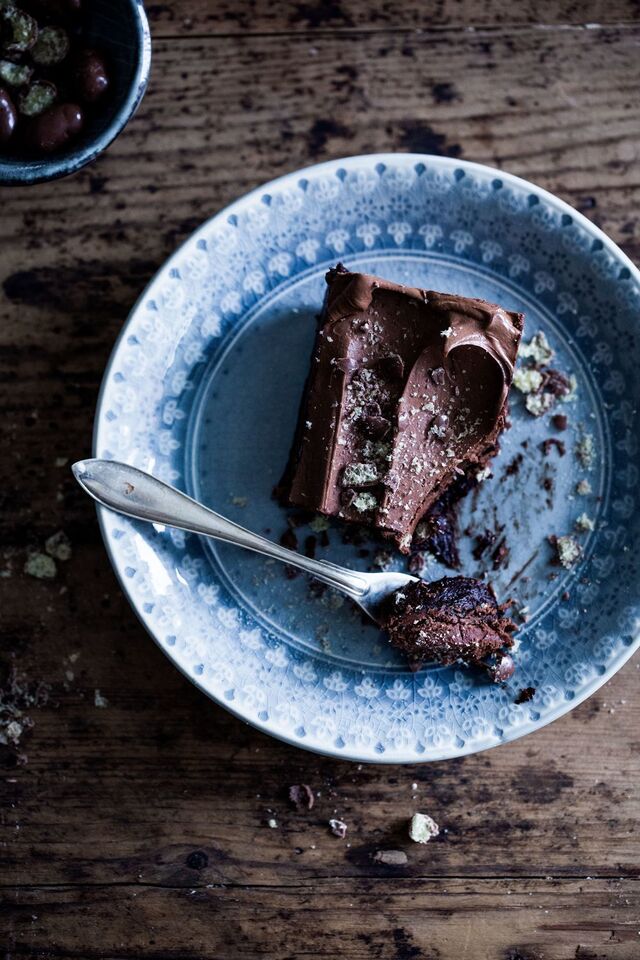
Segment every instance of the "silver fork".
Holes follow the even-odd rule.
[[[88,459],[73,463],[72,470],[77,481],[92,498],[109,509],[139,520],[165,524],[242,547],[294,566],[349,596],[377,623],[376,609],[388,595],[412,582],[418,578],[399,572],[382,572],[376,573],[356,571],[326,561],[312,559],[297,553],[254,533],[227,519],[173,487],[159,480],[148,473],[121,462],[99,459]]]

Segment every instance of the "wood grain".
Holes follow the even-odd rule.
[[[153,81],[137,117],[106,155],[84,173],[56,185],[1,191],[10,201],[3,212],[0,233],[8,259],[2,266],[5,277],[28,266],[76,265],[81,251],[80,294],[87,288],[108,295],[107,307],[113,307],[114,291],[143,277],[205,216],[261,181],[307,163],[352,153],[399,150],[458,156],[500,166],[557,192],[591,216],[630,250],[637,239],[639,128],[637,113],[639,27],[612,28],[478,33],[470,37],[452,29],[430,37],[323,35],[317,37],[194,39],[180,41],[178,57],[173,41],[156,43]],[[72,308],[79,301],[69,275],[61,277]],[[45,274],[29,296],[42,295]],[[14,302],[29,299],[10,287]],[[55,292],[53,306],[61,306],[61,293]],[[119,257],[133,263],[123,272]]]
[[[558,193],[601,225],[631,256],[640,259],[640,128],[638,3],[453,3],[212,3],[150,4],[155,39],[153,80],[138,115],[106,155],[84,172],[54,185],[1,190],[0,425],[4,455],[0,459],[0,663],[52,688],[47,705],[25,711],[35,723],[16,749],[0,745],[0,941],[7,957],[126,958],[335,957],[405,960],[566,960],[629,960],[638,956],[639,805],[633,790],[640,773],[638,666],[632,660],[602,691],[561,720],[521,741],[461,761],[403,768],[353,765],[306,754],[264,737],[209,702],[173,668],[142,630],[121,594],[105,556],[91,506],[74,485],[66,462],[89,454],[93,413],[102,370],[130,306],[170,251],[207,216],[250,188],[285,171],[334,156],[383,150],[441,153],[502,166]],[[60,528],[69,534],[74,554],[47,582],[23,573],[27,553]],[[439,838],[423,848],[406,839],[407,819],[420,808],[443,827]],[[309,783],[319,794],[312,812],[298,814],[286,799],[290,783]],[[407,865],[395,868],[375,861],[375,852],[390,849],[406,852]],[[332,837],[326,822],[337,812],[349,825],[346,841]]]
[[[36,896],[30,890],[20,896],[14,916],[15,943],[11,957],[36,956],[45,960],[61,957],[113,960],[134,956],[152,960],[225,960],[241,956],[247,960],[289,960],[306,957],[328,960],[343,956],[359,960],[440,960],[444,957],[471,960],[636,960],[638,953],[638,910],[640,906],[637,884],[595,881],[553,883],[489,881],[417,882],[397,879],[348,883],[337,881],[262,889],[242,889],[214,884],[181,890],[144,887],[73,889],[59,887]],[[86,930],[90,924],[94,943],[88,948]],[[180,937],[176,936],[176,918],[180,918]]]
[[[279,744],[251,730],[206,700],[175,670],[128,614],[120,594],[110,594],[106,611],[72,587],[69,598],[78,625],[64,638],[49,617],[39,670],[55,682],[51,706],[31,715],[36,722],[28,746],[28,765],[11,773],[5,796],[13,802],[4,827],[14,835],[0,862],[0,876],[36,884],[96,884],[133,882],[187,886],[195,882],[269,885],[335,877],[380,877],[399,873],[372,860],[377,849],[403,849],[410,860],[399,875],[411,877],[638,877],[640,862],[635,785],[639,775],[638,743],[637,668],[632,663],[598,695],[558,722],[521,742],[457,761],[404,767],[357,765],[320,758]],[[111,578],[96,546],[71,559],[85,592],[108,589]],[[426,848],[408,841],[408,820],[417,809],[430,814],[443,830]],[[307,782],[318,795],[312,811],[298,814],[287,799],[289,785]],[[337,815],[349,825],[344,843],[332,836],[327,821]],[[109,700],[107,708],[94,707],[94,688]],[[99,579],[87,575],[97,565],[104,568]],[[42,589],[54,595],[60,586],[53,582]],[[74,672],[73,682],[65,681],[68,668]],[[56,650],[50,635],[60,637]]]
[[[79,457],[89,452],[91,419],[99,382],[111,345],[132,303],[164,259],[204,218],[256,184],[294,168],[333,156],[393,149],[449,154],[501,166],[556,192],[594,219],[633,257],[640,258],[637,210],[640,206],[640,128],[637,101],[639,27],[584,31],[532,32],[466,37],[455,31],[432,38],[324,36],[310,44],[307,38],[286,37],[287,75],[283,76],[278,57],[280,38],[183,40],[177,57],[174,42],[157,43],[154,79],[137,118],[103,158],[74,178],[25,190],[4,189],[0,236],[3,247],[0,312],[0,375],[11,388],[5,399],[3,431],[17,454],[34,450],[28,465],[36,484],[15,486],[15,464],[7,457],[0,468],[9,499],[0,521],[9,540],[24,545],[28,530],[51,525],[50,505],[61,477],[49,468],[57,454]],[[459,77],[442,100],[442,85],[453,69]]]
[[[500,0],[439,0],[433,3],[422,3],[418,0],[394,4],[388,0],[310,0],[298,2],[273,3],[269,0],[220,0],[214,4],[199,0],[183,0],[179,3],[149,3],[146,8],[157,36],[201,33],[220,35],[300,32],[311,31],[358,31],[427,30],[442,27],[479,27],[529,24],[538,27],[563,24],[606,24],[640,19],[638,4],[632,0],[581,0],[528,0],[507,4]]]

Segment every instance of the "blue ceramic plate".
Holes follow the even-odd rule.
[[[552,433],[547,416],[534,420],[514,397],[511,426],[490,478],[463,504],[461,528],[505,525],[510,551],[508,563],[493,576],[499,597],[514,591],[530,610],[520,637],[517,674],[506,687],[490,685],[464,669],[431,666],[413,675],[379,635],[333,593],[314,598],[304,577],[288,580],[279,564],[171,529],[143,525],[101,510],[100,519],[110,557],[134,609],[161,648],[203,691],[235,714],[276,737],[325,754],[367,761],[404,762],[441,759],[471,753],[527,734],[570,710],[616,673],[638,644],[639,585],[638,443],[634,417],[640,386],[637,343],[640,275],[630,261],[590,222],[550,194],[518,178],[476,164],[418,155],[375,155],[332,162],[293,173],[256,190],[204,224],[163,267],[132,312],[109,362],[97,411],[94,455],[128,461],[181,488],[240,523],[278,538],[287,526],[285,512],[270,498],[290,446],[327,268],[341,259],[347,266],[414,285],[486,298],[527,314],[527,335],[543,329],[556,352],[555,366],[576,375],[578,397],[567,405],[566,455],[543,456],[538,445]],[[552,567],[548,536],[570,534],[582,512],[595,522],[595,530],[577,534],[584,552],[574,569]],[[365,569],[372,562],[333,525],[317,555]],[[595,454],[588,469],[573,454],[582,437],[590,436]],[[481,569],[464,539],[463,572],[474,575]],[[518,690],[534,685],[534,700],[516,706]],[[448,572],[433,561],[423,574],[432,579]],[[577,495],[578,481],[587,479],[592,493]],[[523,459],[517,473],[506,469],[520,453]],[[319,531],[301,527],[300,540]]]

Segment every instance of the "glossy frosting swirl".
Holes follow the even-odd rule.
[[[496,452],[498,437],[504,426],[507,400],[524,318],[486,301],[400,285],[373,276],[351,273],[340,265],[327,274],[328,291],[318,330],[303,407],[288,473],[289,503],[376,527],[406,552],[418,521],[458,476],[480,467]]]

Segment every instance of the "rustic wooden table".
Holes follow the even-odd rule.
[[[85,172],[54,185],[2,190],[0,281],[3,455],[0,459],[2,665],[0,801],[2,805],[0,940],[5,958],[190,958],[375,958],[379,960],[629,960],[640,957],[639,717],[637,656],[596,696],[555,724],[519,742],[457,761],[412,767],[361,766],[319,758],[269,740],[217,708],[175,670],[141,628],[118,588],[101,542],[92,506],[70,479],[69,462],[90,454],[92,420],[102,369],[133,300],[169,253],[206,216],[266,179],[311,162],[341,155],[394,149],[442,153],[501,166],[557,193],[600,224],[636,260],[640,259],[640,9],[637,0],[440,0],[436,3],[341,0],[279,3],[266,0],[174,0],[149,6],[155,48],[152,81],[138,116],[109,152]],[[24,573],[26,557],[60,529],[70,537],[72,554],[48,580]],[[430,813],[448,832],[424,848],[406,841],[406,820],[417,808]],[[306,781],[322,794],[311,813],[295,813],[286,800],[286,787]],[[371,856],[379,849],[404,849],[407,866],[380,865]],[[335,809],[349,824],[348,842],[333,838],[325,825]]]

